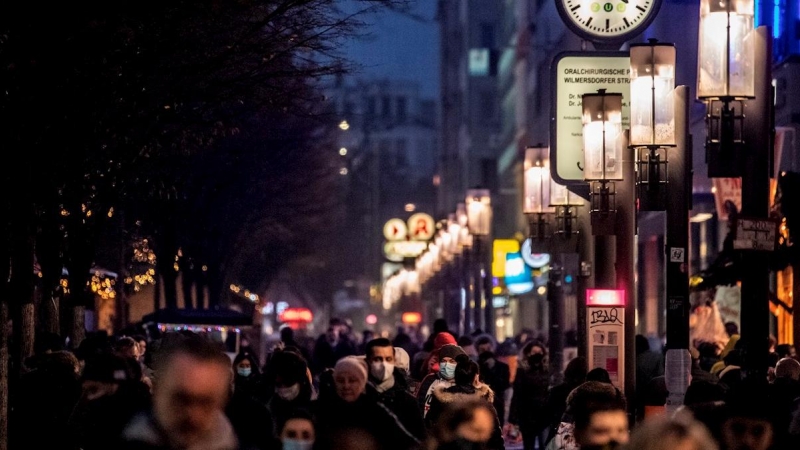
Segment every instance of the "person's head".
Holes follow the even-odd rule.
[[[483,335],[478,337],[475,341],[475,348],[479,355],[485,352],[494,352],[494,340],[488,335]]]
[[[450,344],[456,344],[457,342],[454,336],[448,332],[444,331],[446,332],[441,332],[437,334],[433,340],[433,351],[438,351],[442,346]]]
[[[377,338],[369,341],[366,346],[365,351],[366,357],[366,361],[369,365],[370,377],[376,381],[381,382],[385,381],[392,377],[394,366],[395,368],[395,349],[390,341],[385,338]]]
[[[237,377],[249,378],[258,376],[259,372],[258,365],[256,362],[254,357],[248,352],[240,352],[235,356],[233,363],[233,370]]]
[[[578,385],[586,381],[586,377],[588,369],[587,361],[584,357],[578,356],[569,361],[564,371],[564,381],[572,385]]]
[[[366,329],[362,331],[362,341],[364,342],[368,342],[374,339],[375,335],[374,331],[367,329]]]
[[[290,413],[288,418],[282,425],[279,431],[279,435],[282,445],[282,450],[309,450],[313,447],[316,437],[315,429],[311,414],[304,410],[297,410]]]
[[[341,359],[335,364],[333,372],[333,379],[337,396],[348,403],[355,402],[365,391],[367,379],[367,367],[363,359],[355,356],[349,356]]]
[[[80,363],[76,356],[71,352],[66,350],[59,350],[46,353],[39,365],[39,369],[50,374],[60,375],[62,374],[71,377],[76,377],[80,373],[81,367]]]
[[[293,351],[285,350],[275,352],[266,367],[264,381],[269,386],[274,386],[276,396],[285,401],[294,401],[303,391],[307,395],[311,395],[310,386],[310,381],[308,377],[308,365],[304,358],[299,354]]]
[[[647,420],[635,428],[631,435],[628,443],[624,448],[634,450],[717,450],[718,446],[715,440],[704,425],[700,422],[686,417],[672,418],[658,416]]]
[[[576,442],[583,448],[591,448],[614,447],[619,444],[625,444],[628,440],[628,419],[625,398],[610,384],[588,381],[572,391],[568,399],[570,412],[574,420]]]
[[[532,354],[536,354],[538,353],[542,354],[546,356],[547,352],[546,347],[541,343],[537,341],[529,341],[523,346],[522,353],[525,359],[529,358]]]
[[[439,449],[482,448],[490,439],[493,433],[496,419],[488,403],[477,398],[464,401],[456,402],[447,404],[432,431],[433,436],[437,442]]]
[[[770,420],[774,413],[774,406],[769,404],[769,388],[766,381],[758,381],[745,379],[726,393],[724,418],[721,425],[721,445],[728,450],[766,450],[772,447],[775,428]]]
[[[410,369],[410,357],[407,351],[401,347],[394,347],[394,355],[395,363],[396,367],[400,369],[408,376]]]
[[[456,385],[463,386],[474,386],[478,379],[480,371],[479,365],[466,355],[460,355],[456,357],[456,365],[453,379],[454,379]]]
[[[132,358],[138,360],[140,355],[138,345],[136,341],[132,337],[126,336],[122,336],[117,339],[114,343],[113,348],[115,353],[123,357],[128,358]]]
[[[280,338],[282,342],[292,342],[294,339],[294,331],[291,327],[287,326],[284,326],[284,327],[280,329]]]
[[[796,381],[800,381],[800,362],[790,357],[786,357],[778,361],[775,368],[775,374],[776,378],[785,378],[792,379]]]
[[[612,384],[609,372],[605,369],[599,367],[591,370],[587,373],[586,378],[587,381],[596,381],[605,383]]]
[[[449,344],[441,347],[437,353],[438,357],[439,370],[439,374],[443,379],[450,380],[454,379],[457,361],[456,358],[460,355],[467,355],[462,348],[456,345]]]
[[[648,339],[644,336],[638,333],[635,337],[635,350],[637,355],[646,352],[650,350],[650,345]]]
[[[329,343],[333,344],[337,343],[340,335],[340,329],[341,328],[333,326],[329,327],[326,333],[326,338]]]
[[[469,354],[475,354],[476,349],[474,345],[474,340],[471,336],[463,335],[457,339],[457,345],[463,349]]]
[[[779,359],[788,358],[797,358],[797,352],[791,344],[779,344],[775,346],[775,353],[777,353]]]
[[[448,332],[449,328],[447,322],[444,318],[439,318],[434,321],[433,326],[433,332],[435,336],[439,333],[444,332]]]
[[[112,395],[116,393],[120,385],[126,382],[136,379],[136,374],[130,359],[114,353],[105,353],[91,356],[87,360],[81,375],[83,391],[89,401],[108,395]]]
[[[724,325],[726,332],[730,338],[731,337],[739,334],[739,329],[738,325],[734,322],[726,322]]]
[[[158,349],[164,354],[159,357],[156,369],[157,373],[153,388],[153,412],[156,420],[171,442],[180,447],[191,447],[207,439],[216,422],[224,410],[230,390],[231,376],[231,360],[219,347],[199,336],[186,336]]]

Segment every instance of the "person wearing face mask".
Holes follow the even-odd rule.
[[[437,372],[428,374],[422,381],[417,392],[417,397],[418,405],[423,415],[423,419],[427,415],[432,400],[434,389],[441,386],[446,387],[453,386],[456,366],[456,357],[460,355],[467,355],[462,348],[453,344],[448,344],[441,347],[436,353],[439,361],[438,365],[439,369]]]
[[[450,404],[445,407],[428,437],[425,448],[429,450],[485,450],[492,449],[492,443],[497,424],[495,415],[490,404],[481,398],[471,398],[466,400]],[[498,445],[503,445],[501,440]]]
[[[279,433],[282,424],[286,422],[295,410],[308,410],[316,394],[312,385],[307,362],[299,353],[288,350],[281,350],[274,353],[266,367],[263,381],[267,407],[273,419],[274,430]]]
[[[243,448],[252,449],[264,449],[271,448],[275,441],[272,435],[273,423],[267,406],[257,398],[259,380],[260,376],[255,358],[248,352],[240,352],[234,359],[232,366],[233,375],[232,392],[230,399],[226,407],[225,412]]]
[[[494,399],[494,391],[486,384],[481,382],[479,365],[465,354],[456,357],[457,362],[454,377],[454,384],[448,387],[441,385],[435,388],[430,409],[425,419],[426,424],[429,429],[434,428],[438,423],[445,409],[454,405],[470,401],[483,401],[484,409],[488,409],[491,414],[491,425],[489,438],[483,441],[486,449],[501,450],[505,449],[500,423],[497,412],[493,405]],[[477,439],[470,439],[471,442]]]
[[[425,432],[422,416],[415,399],[408,391],[408,381],[404,371],[397,366],[396,353],[392,344],[387,338],[377,338],[368,342],[365,347],[365,359],[369,366],[367,389],[367,395],[372,399],[383,404],[394,414],[410,433],[420,440],[424,438]]]
[[[280,428],[280,432],[279,436],[281,444],[282,450],[311,450],[315,444],[316,434],[312,416],[309,412],[303,409],[299,409],[292,412]]]

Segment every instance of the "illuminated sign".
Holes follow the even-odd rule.
[[[408,225],[408,235],[410,239],[426,241],[432,238],[435,232],[435,226],[434,219],[429,215],[425,213],[416,213],[409,218],[407,223]]]
[[[402,322],[406,324],[417,324],[421,323],[421,314],[418,312],[406,312],[402,314]]]
[[[506,255],[509,253],[516,253],[520,252],[520,245],[518,241],[513,239],[495,239],[493,242],[493,250],[492,273],[492,277],[503,278],[506,274]]]
[[[387,221],[384,226],[383,230],[384,236],[388,241],[395,241],[404,240],[407,235],[407,230],[406,223],[400,219],[394,218]]]
[[[282,322],[292,322],[311,323],[313,320],[313,315],[311,311],[307,308],[292,307],[284,310],[279,316],[279,320]]]
[[[523,242],[521,250],[522,257],[526,264],[532,268],[537,269],[541,268],[550,263],[550,255],[546,253],[531,253],[531,239],[529,238]]]
[[[469,50],[468,57],[468,68],[470,76],[488,76],[490,72],[490,52],[488,48],[474,48]]]
[[[587,289],[586,298],[586,302],[587,306],[625,306],[625,291],[616,289]]]
[[[531,269],[525,263],[520,252],[515,252],[506,254],[505,269],[505,282],[507,290],[511,294],[521,294],[529,292],[534,289],[534,283],[532,279]]]
[[[384,244],[384,253],[389,260],[392,261],[401,262],[405,258],[416,257],[422,254],[427,248],[427,242],[421,241],[389,241]]]

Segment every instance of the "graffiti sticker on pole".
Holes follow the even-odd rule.
[[[556,56],[551,67],[552,78],[550,151],[552,179],[561,184],[583,183],[584,179],[582,167],[584,167],[582,123],[582,94],[595,93],[600,89],[605,89],[610,93],[622,93],[623,98],[622,113],[623,130],[629,128],[630,118],[630,58],[628,52],[565,52]]]

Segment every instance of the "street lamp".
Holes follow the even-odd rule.
[[[607,93],[605,89],[600,89],[597,93],[583,94],[582,99],[583,147],[585,163],[584,172],[584,179],[590,182],[591,215],[593,234],[614,234],[613,219],[616,212],[614,181],[619,181],[623,179],[622,161],[625,138],[622,128],[622,93]]]
[[[667,147],[675,147],[675,115],[673,94],[675,86],[675,68],[676,52],[673,44],[661,43],[652,38],[648,43],[630,45],[631,75],[631,102],[630,106],[631,124],[630,145],[635,148],[637,167],[637,186],[639,193],[640,210],[664,210],[666,201],[666,191],[661,188],[666,182],[668,156]]]
[[[467,217],[467,224],[471,233],[474,237],[473,243],[475,282],[474,296],[475,300],[475,307],[473,311],[475,325],[479,324],[483,331],[491,333],[489,329],[493,324],[491,304],[491,288],[486,278],[486,269],[487,265],[484,260],[487,255],[482,254],[481,241],[491,233],[492,211],[490,193],[488,189],[469,189],[467,193],[465,202]]]
[[[755,73],[754,0],[701,0],[698,52],[698,76],[697,95],[699,99],[706,101],[707,113],[706,119],[707,131],[706,146],[708,153],[709,177],[739,177],[744,168],[742,151],[744,127],[744,100],[755,98]]]
[[[555,227],[554,236],[560,236],[565,239],[569,239],[578,233],[577,218],[577,207],[583,205],[583,201],[581,197],[569,191],[567,187],[559,184],[551,180],[550,189],[550,205],[555,208]]]
[[[543,242],[551,237],[549,216],[556,211],[551,205],[550,172],[549,162],[544,156],[549,153],[549,149],[540,147],[531,147],[526,149],[524,164],[524,180],[523,213],[530,217],[530,226],[529,231],[532,245],[536,241]]]

